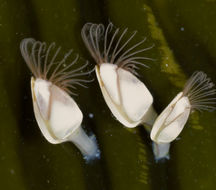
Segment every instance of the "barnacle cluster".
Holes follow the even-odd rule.
[[[139,78],[138,70],[139,66],[150,67],[142,63],[143,60],[154,61],[154,59],[143,56],[140,54],[152,49],[154,44],[148,47],[141,48],[147,38],[145,38],[131,46],[137,32],[133,32],[128,38],[128,29],[115,28],[111,22],[107,27],[101,24],[87,23],[82,28],[81,33],[84,43],[96,63],[95,70],[99,85],[106,103],[117,120],[122,123],[125,127],[132,128],[142,124],[146,127],[153,142],[153,148],[156,158],[163,158],[167,156],[169,151],[170,143],[177,138],[183,129],[190,115],[193,110],[204,111],[212,111],[216,109],[216,102],[214,85],[204,72],[201,71],[195,72],[186,83],[184,88],[158,116],[153,106],[153,97],[147,87]],[[72,61],[68,61],[72,53],[72,49],[59,60],[60,47],[56,48],[55,43],[51,43],[49,46],[44,42],[37,41],[31,38],[22,40],[20,47],[23,58],[34,76],[31,80],[31,85],[33,105],[35,116],[40,129],[45,138],[51,143],[55,144],[67,141],[71,141],[78,147],[85,157],[90,158],[95,158],[99,156],[99,151],[95,138],[89,137],[81,127],[83,116],[81,111],[75,101],[70,95],[75,95],[76,85],[85,87],[89,80],[80,77],[88,75],[93,71],[82,72],[88,66],[88,62],[80,67],[75,69],[71,69],[78,60],[78,54]],[[67,60],[69,64],[66,64]]]

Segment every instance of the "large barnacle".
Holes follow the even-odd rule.
[[[31,38],[28,38],[21,41],[20,47],[22,55],[27,65],[33,74],[34,75],[31,79],[31,87],[34,111],[37,122],[44,137],[52,144],[56,144],[68,141],[72,141],[80,150],[86,158],[93,158],[98,156],[98,148],[94,138],[88,137],[84,130],[82,129],[81,125],[83,117],[83,114],[74,100],[69,94],[75,94],[70,90],[76,88],[75,85],[86,86],[82,83],[89,82],[89,80],[78,78],[82,76],[89,74],[89,72],[80,72],[89,64],[87,63],[76,69],[72,70],[71,67],[76,63],[78,56],[69,64],[67,66],[66,62],[71,54],[72,50],[65,54],[63,59],[58,59],[61,47],[56,48],[55,43],[51,43],[49,46],[44,42],[37,41]]]

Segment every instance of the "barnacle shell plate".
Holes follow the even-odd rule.
[[[136,77],[128,71],[121,68],[114,64],[104,63],[96,66],[96,73],[102,93],[107,104],[113,114],[121,123],[127,127],[131,128],[135,127],[142,122],[143,117],[153,103],[153,98],[149,91],[143,83]]]
[[[43,135],[50,143],[55,144],[61,143],[67,141],[67,137],[71,135],[81,124],[83,117],[82,113],[76,103],[65,91],[48,81],[41,79],[37,79],[35,80],[32,76],[31,81],[31,89],[32,93],[33,105],[35,116],[40,129]]]
[[[191,108],[191,106],[189,100],[185,95],[184,97],[182,92],[180,92],[157,118],[153,126],[151,133],[151,139],[156,142],[159,143],[169,143],[177,138],[178,135],[180,134],[184,127],[187,121],[190,114]]]

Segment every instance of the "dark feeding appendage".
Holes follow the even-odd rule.
[[[216,110],[216,89],[214,88],[214,84],[211,80],[211,79],[207,77],[207,76],[204,72],[198,71],[196,72],[194,72],[192,76],[190,78],[185,85],[183,92],[183,95],[188,97],[192,107],[192,109],[195,109],[200,111],[204,110],[208,111],[212,111]]]
[[[95,60],[97,64],[108,63],[115,64],[137,75],[136,69],[138,69],[138,66],[143,66],[148,67],[140,61],[143,60],[151,60],[151,61],[155,60],[150,58],[141,56],[137,56],[137,54],[144,52],[153,48],[155,46],[153,45],[149,47],[138,49],[146,40],[145,38],[134,45],[130,47],[127,47],[137,33],[136,31],[132,33],[129,37],[125,37],[129,28],[125,28],[122,32],[119,27],[114,29],[113,23],[109,23],[105,29],[104,25],[100,24],[86,23],[83,27],[81,33],[84,42],[87,48]]]
[[[69,57],[72,55],[72,50],[69,50],[59,61],[58,57],[61,49],[61,47],[56,47],[55,42],[48,45],[44,42],[37,41],[31,38],[27,38],[22,40],[20,45],[21,53],[27,65],[33,74],[35,78],[40,78],[51,82],[57,86],[61,88],[70,94],[77,95],[68,89],[76,89],[76,85],[82,86],[86,88],[85,83],[91,82],[92,80],[78,78],[89,74],[93,71],[81,72],[88,66],[88,62],[76,69],[72,69],[72,66],[78,61],[79,57],[78,54],[71,62]],[[67,60],[70,64],[65,64]]]

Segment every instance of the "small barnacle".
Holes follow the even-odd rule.
[[[204,72],[198,71],[200,72],[194,72],[190,78],[185,85],[184,90],[177,95],[165,109],[158,117],[155,122],[152,129],[151,134],[151,139],[158,143],[168,143],[176,139],[177,137],[183,129],[187,121],[192,110],[205,111],[212,111],[216,109],[216,96],[215,98],[216,91],[213,87],[214,85]]]
[[[78,59],[78,54],[76,57],[69,65],[64,64],[71,54],[72,50],[65,54],[62,60],[57,60],[57,58],[60,53],[60,47],[56,48],[55,43],[51,43],[49,46],[44,42],[37,41],[31,38],[26,38],[21,41],[20,48],[23,57],[27,65],[33,74],[35,76],[31,78],[31,87],[34,112],[39,127],[44,137],[52,144],[57,144],[68,141],[72,141],[80,150],[86,158],[95,158],[98,154],[98,149],[95,140],[87,135],[84,131],[81,126],[83,115],[73,98],[68,95],[73,94],[70,89],[76,88],[75,85],[86,86],[82,83],[89,82],[89,80],[76,78],[82,76],[89,74],[89,72],[80,72],[89,64],[87,63],[77,69],[71,70],[71,67],[75,64]]]
[[[128,30],[127,28],[122,31],[118,28],[113,31],[113,26],[111,22],[106,28],[101,24],[96,24],[88,23],[83,26],[81,34],[84,42],[87,48],[97,64],[96,67],[96,73],[103,96],[108,106],[115,117],[125,126],[131,128],[143,123],[151,125],[156,117],[157,116],[152,105],[153,101],[153,97],[145,85],[136,77],[138,66],[148,67],[140,61],[144,60],[151,60],[153,59],[136,55],[151,49],[153,46],[137,50],[146,40],[146,38],[132,46],[128,47],[136,33],[135,31],[130,37],[126,39],[126,35]]]

